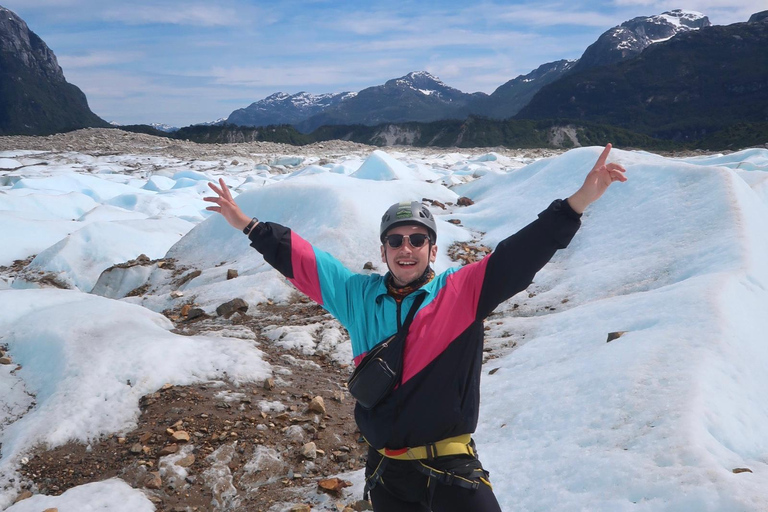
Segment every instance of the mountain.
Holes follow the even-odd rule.
[[[709,19],[701,13],[676,9],[657,15],[637,17],[623,23],[603,33],[598,40],[587,48],[582,56],[572,68],[572,72],[577,72],[626,60],[636,56],[653,44],[666,41],[679,34],[711,26]]]
[[[335,106],[349,98],[354,97],[356,93],[346,92],[334,94],[322,94],[318,95],[302,92],[292,95],[282,92],[278,92],[267,97],[244,108],[233,111],[225,121],[229,124],[257,127],[278,124],[297,124],[304,121],[328,108]]]
[[[481,97],[474,101],[470,107],[471,113],[495,119],[504,119],[512,117],[520,111],[542,87],[559,79],[573,67],[576,61],[561,60],[540,65],[537,69],[526,75],[521,75],[498,87],[490,96]]]
[[[171,133],[176,131],[180,128],[177,127],[162,123],[151,123],[148,125],[159,131],[167,133]]]
[[[356,124],[375,125],[386,122],[405,122],[412,121],[427,122],[441,119],[464,118],[469,114],[468,105],[478,97],[487,96],[483,93],[468,94],[448,86],[428,72],[420,71],[410,73],[400,78],[389,80],[383,85],[366,88],[354,96],[333,107],[329,108],[297,125],[301,131],[309,132],[322,125]]]
[[[90,110],[85,96],[79,88],[67,82],[54,54],[41,38],[31,31],[23,20],[10,10],[0,6],[0,135],[18,134],[39,135],[90,127],[110,127],[108,123],[97,116]]]
[[[654,44],[632,59],[580,72],[574,72],[543,88],[517,116],[521,119],[569,119],[590,121],[628,128],[657,137],[684,140],[703,137],[715,131],[739,122],[768,122],[768,84],[766,72],[768,68],[768,17],[757,17],[758,21],[721,26],[711,26],[682,33],[666,41]]]

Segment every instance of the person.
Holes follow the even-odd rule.
[[[204,199],[217,205],[206,208],[222,214],[229,224],[247,234],[253,247],[295,286],[327,310],[348,329],[356,366],[370,350],[407,325],[398,385],[380,402],[370,409],[356,403],[355,420],[369,447],[366,469],[366,491],[376,512],[402,512],[501,511],[471,436],[478,422],[484,326],[482,321],[502,302],[528,287],[537,273],[558,250],[566,247],[580,226],[580,217],[585,208],[600,197],[613,182],[626,180],[624,167],[616,163],[606,163],[612,146],[608,143],[581,187],[566,200],[555,200],[536,220],[498,244],[495,250],[480,261],[436,275],[431,267],[437,255],[437,227],[431,212],[418,201],[393,204],[383,216],[380,229],[381,259],[388,269],[386,275],[353,273],[329,254],[315,248],[287,227],[247,216],[234,201],[223,180],[209,186],[217,195]]]

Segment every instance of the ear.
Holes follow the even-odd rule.
[[[381,261],[386,264],[387,263],[385,253],[386,249],[384,245],[382,245],[381,247],[380,245],[381,257]]]
[[[430,262],[434,263],[436,261],[437,251],[438,249],[436,245],[432,245],[430,251]]]

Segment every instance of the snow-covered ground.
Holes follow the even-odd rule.
[[[208,181],[224,177],[247,214],[286,224],[357,272],[369,261],[381,273],[377,235],[381,213],[395,201],[428,199],[448,206],[430,206],[438,221],[440,249],[436,271],[453,265],[446,249],[456,241],[494,245],[535,218],[551,201],[574,193],[598,156],[601,148],[581,148],[533,162],[490,153],[482,155],[381,152],[325,159],[283,155],[268,163],[197,160],[131,154],[112,156],[24,151],[0,151],[0,223],[0,319],[0,346],[5,345],[14,364],[0,366],[0,509],[10,506],[19,490],[18,468],[32,448],[129,431],[139,417],[138,398],[165,385],[221,379],[258,382],[273,373],[252,340],[229,337],[185,337],[170,333],[171,323],[159,312],[193,298],[209,314],[225,301],[238,296],[251,303],[291,301],[294,289],[251,248],[244,236],[204,210]],[[674,159],[642,152],[612,151],[611,160],[626,166],[629,182],[614,186],[584,214],[582,228],[568,249],[559,252],[527,291],[505,303],[489,318],[478,447],[504,511],[768,511],[768,283],[768,151],[753,149],[731,154]],[[59,497],[34,496],[7,509],[20,512],[56,507],[62,512],[107,502],[110,511],[155,510],[142,493],[116,479],[72,489]],[[321,339],[336,359],[350,356],[337,328],[315,323],[312,332],[274,333],[287,347],[302,350],[307,336]],[[143,255],[200,275],[182,284],[164,263],[108,269]],[[460,195],[474,199],[472,207],[455,206]],[[361,474],[345,475],[358,493]],[[22,271],[12,263],[36,255]],[[623,336],[606,343],[608,332],[624,331]],[[144,294],[123,298],[129,291],[143,286]],[[237,269],[240,277],[227,281],[227,269]]]

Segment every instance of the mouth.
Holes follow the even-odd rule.
[[[416,262],[410,261],[398,261],[397,264],[402,267],[408,267],[415,266],[416,264]]]

